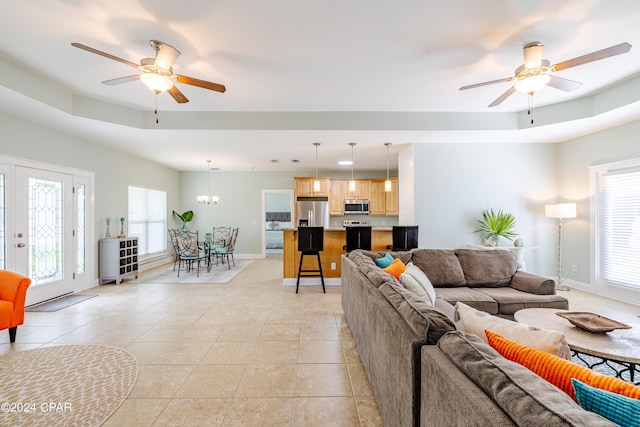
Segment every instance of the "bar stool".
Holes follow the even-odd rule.
[[[392,226],[392,251],[406,251],[418,247],[418,226]]]
[[[346,241],[345,250],[349,252],[355,249],[371,250],[372,246],[372,226],[347,226],[345,236],[346,234]]]
[[[323,251],[324,237],[324,227],[298,227],[298,249],[301,253],[297,279],[296,288],[296,293],[298,293],[299,285],[301,277],[320,277],[324,294],[326,293],[320,257],[320,252]],[[318,268],[317,270],[303,270],[303,261],[305,256],[317,256]]]

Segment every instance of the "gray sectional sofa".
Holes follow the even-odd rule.
[[[607,426],[616,425],[595,414],[583,410],[567,395],[523,367],[505,359],[477,337],[455,330],[453,302],[458,299],[476,307],[488,307],[507,318],[518,307],[543,307],[568,308],[567,301],[553,294],[553,281],[520,272],[513,272],[509,281],[497,287],[474,287],[480,284],[493,285],[489,279],[502,275],[512,260],[501,251],[450,251],[416,249],[392,254],[405,262],[412,261],[423,270],[435,285],[437,294],[443,296],[432,306],[406,289],[393,277],[375,265],[374,260],[385,254],[358,250],[342,256],[342,306],[386,426],[394,427],[412,426],[523,425],[568,426]],[[442,287],[455,277],[451,272],[443,271],[460,253],[465,260],[460,264],[466,284],[457,281],[453,287]],[[508,287],[517,292],[495,293],[501,287]],[[475,262],[479,270],[468,271],[470,264]],[[495,296],[493,304],[485,295]],[[524,289],[534,290],[530,297]],[[490,293],[477,295],[488,288]],[[442,291],[454,287],[456,292]],[[524,294],[520,301],[514,296]],[[465,287],[474,292],[464,293]]]

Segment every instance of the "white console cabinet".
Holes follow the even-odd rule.
[[[129,237],[127,238],[121,238],[101,239],[99,242],[99,274],[100,284],[107,282],[115,281],[116,286],[126,277],[138,277],[138,237]]]

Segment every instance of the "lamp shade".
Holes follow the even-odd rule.
[[[545,216],[549,218],[574,218],[577,216],[576,207],[576,203],[559,203],[557,204],[549,204],[545,205]]]
[[[159,74],[153,73],[144,73],[140,75],[140,80],[150,89],[156,92],[165,92],[173,86],[173,82],[168,78]]]
[[[526,94],[535,92],[540,89],[548,83],[550,79],[550,76],[546,74],[542,74],[529,77],[525,79],[521,80],[515,84],[515,87],[518,91]]]

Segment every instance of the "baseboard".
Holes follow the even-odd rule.
[[[320,278],[304,278],[300,280],[300,286],[316,286],[322,284]],[[326,286],[341,286],[341,278],[325,278],[324,281]],[[281,285],[290,286],[295,286],[298,278],[284,278]]]

